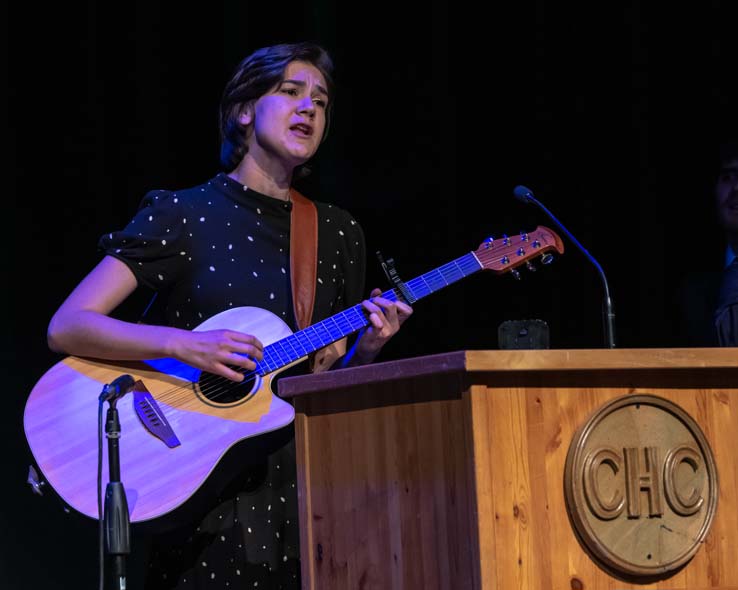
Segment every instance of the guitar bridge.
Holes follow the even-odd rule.
[[[140,379],[134,386],[134,399],[133,403],[135,411],[143,425],[150,433],[158,438],[165,443],[168,447],[173,448],[181,444],[160,408],[153,397],[148,391]]]

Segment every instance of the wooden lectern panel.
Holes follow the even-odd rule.
[[[475,563],[472,555],[456,551],[456,547],[466,545],[475,533],[470,527],[472,506],[471,501],[470,442],[466,436],[465,414],[458,398],[459,376],[420,379],[411,383],[393,382],[377,392],[372,384],[352,389],[349,401],[343,391],[327,393],[319,402],[308,399],[310,418],[298,414],[296,426],[304,463],[299,466],[298,481],[309,481],[298,491],[310,509],[301,513],[301,541],[316,588],[398,588],[471,587]]]
[[[464,351],[280,380],[280,395],[294,399],[296,414],[303,589],[472,589],[611,590],[654,588],[681,590],[738,590],[738,351],[733,349],[620,350]],[[719,501],[710,532],[694,557],[681,569],[650,583],[605,571],[581,544],[567,514],[563,481],[567,452],[575,432],[603,403],[631,394],[653,394],[675,402],[698,423],[712,448],[719,475]]]

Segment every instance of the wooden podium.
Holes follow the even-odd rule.
[[[673,590],[738,589],[738,349],[646,349],[461,351],[280,380],[279,394],[295,404],[303,590],[405,590],[462,589],[618,590],[628,588],[667,588]],[[714,454],[719,480],[719,499],[709,532],[695,554],[684,566],[653,582],[613,575],[601,567],[578,539],[567,511],[563,478],[568,450],[577,429],[604,403],[631,394],[653,394],[674,402],[698,422]]]

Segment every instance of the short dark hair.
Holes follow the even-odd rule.
[[[245,105],[254,102],[278,85],[283,79],[288,64],[297,60],[309,63],[316,67],[325,78],[329,98],[326,110],[326,124],[322,140],[327,136],[330,120],[335,87],[333,81],[333,62],[326,50],[313,42],[299,42],[288,44],[280,44],[258,49],[241,61],[224,89],[220,104],[219,125],[221,144],[220,164],[225,171],[231,171],[237,166],[247,151],[246,140],[246,130],[239,122],[239,115]]]

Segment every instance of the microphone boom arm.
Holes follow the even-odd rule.
[[[554,222],[577,247],[592,263],[596,268],[601,278],[604,288],[603,311],[603,325],[605,337],[605,345],[609,348],[616,348],[614,323],[615,317],[613,300],[610,295],[609,286],[604,272],[601,266],[597,261],[584,247],[542,203],[535,198],[530,190],[522,186],[517,186],[514,191],[516,198],[526,203],[533,203],[546,213]]]

